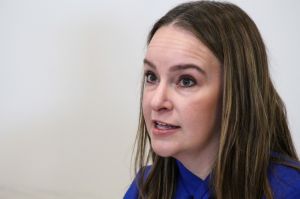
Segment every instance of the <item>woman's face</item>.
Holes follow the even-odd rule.
[[[172,25],[168,25],[160,28],[155,34],[148,47],[144,62],[144,71],[145,75],[143,99],[142,107],[147,129],[151,139],[151,145],[154,151],[159,155],[165,157],[171,156],[180,160],[189,156],[194,157],[206,156],[217,150],[219,140],[222,78],[221,65],[219,61],[208,48],[191,33],[181,28]]]

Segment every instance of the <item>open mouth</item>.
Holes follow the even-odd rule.
[[[167,130],[180,128],[180,126],[178,126],[162,122],[158,121],[154,121],[154,124],[155,128],[162,130]]]

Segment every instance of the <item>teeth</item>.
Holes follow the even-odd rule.
[[[159,122],[155,122],[158,124],[156,125],[167,126],[167,124]]]
[[[155,122],[155,124],[156,128],[161,129],[171,129],[178,128],[178,127],[164,123],[159,122]]]

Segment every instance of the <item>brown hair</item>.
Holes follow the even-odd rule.
[[[276,161],[291,166],[283,157],[298,161],[287,123],[285,107],[274,87],[269,76],[267,55],[264,43],[255,24],[245,12],[235,5],[229,3],[210,1],[197,1],[182,4],[174,8],[155,23],[148,37],[148,45],[156,32],[160,27],[172,24],[191,32],[212,51],[222,64],[223,70],[223,81],[221,131],[218,155],[212,171],[211,190],[214,198],[223,199],[239,198],[248,199],[260,198],[264,195],[268,199],[273,198],[267,175],[267,170],[271,161]],[[151,141],[146,128],[141,107],[138,133],[136,139],[135,169],[140,171],[139,190],[139,197],[150,199],[171,199],[175,192],[177,171],[175,160],[171,157],[161,157],[154,153],[149,144]],[[151,160],[152,164],[150,171],[146,170],[146,166]],[[280,156],[271,156],[271,151],[280,154]]]

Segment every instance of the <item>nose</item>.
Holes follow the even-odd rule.
[[[153,90],[153,93],[151,101],[151,106],[154,111],[165,111],[170,110],[173,108],[173,104],[171,100],[170,89],[167,84],[166,84],[162,82]]]

